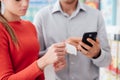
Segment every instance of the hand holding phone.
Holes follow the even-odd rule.
[[[92,47],[92,44],[86,40],[88,39],[86,38],[90,38],[95,41],[96,41],[97,33],[98,32],[88,32],[84,33],[82,40],[82,42],[83,42],[91,47]],[[84,47],[83,48],[86,50]]]

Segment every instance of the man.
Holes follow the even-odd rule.
[[[41,53],[44,53],[47,48],[54,43],[58,42],[65,41],[77,47],[78,52],[76,56],[70,54],[66,55],[67,64],[65,68],[63,70],[56,72],[57,78],[57,80],[99,80],[99,67],[104,67],[109,65],[111,61],[110,47],[109,47],[106,34],[104,22],[103,18],[100,12],[100,11],[97,10],[87,6],[79,2],[79,0],[58,0],[54,5],[48,6],[40,10],[36,16],[35,15],[34,23],[36,27],[40,41],[41,49]],[[91,47],[85,44],[81,41],[81,38],[85,32],[97,32],[97,40],[95,41],[91,39],[87,39],[93,46]],[[85,47],[88,50],[83,49],[81,46]]]

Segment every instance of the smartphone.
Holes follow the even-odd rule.
[[[83,42],[91,47],[92,47],[92,44],[86,40],[88,39],[86,38],[90,38],[95,41],[96,41],[97,33],[98,32],[87,32],[83,34],[82,42]],[[85,49],[84,46],[83,48]]]

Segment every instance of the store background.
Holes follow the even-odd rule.
[[[120,0],[79,0],[84,3],[85,3],[90,6],[100,10],[102,13],[105,21],[107,33],[108,33],[108,37],[111,48],[112,60],[112,61],[109,67],[103,68],[101,68],[100,72],[101,76],[100,74],[100,80],[120,80]],[[56,0],[30,0],[30,3],[28,11],[26,15],[27,16],[21,17],[24,19],[30,20],[32,23],[34,16],[38,10],[46,6],[46,5],[50,5],[56,2]]]

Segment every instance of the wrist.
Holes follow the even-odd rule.
[[[46,61],[44,57],[41,57],[41,58],[37,60],[37,64],[40,69],[43,70],[44,70],[44,69],[47,65]]]
[[[94,59],[98,58],[101,54],[101,49],[98,54],[99,55],[94,56],[93,59]]]

